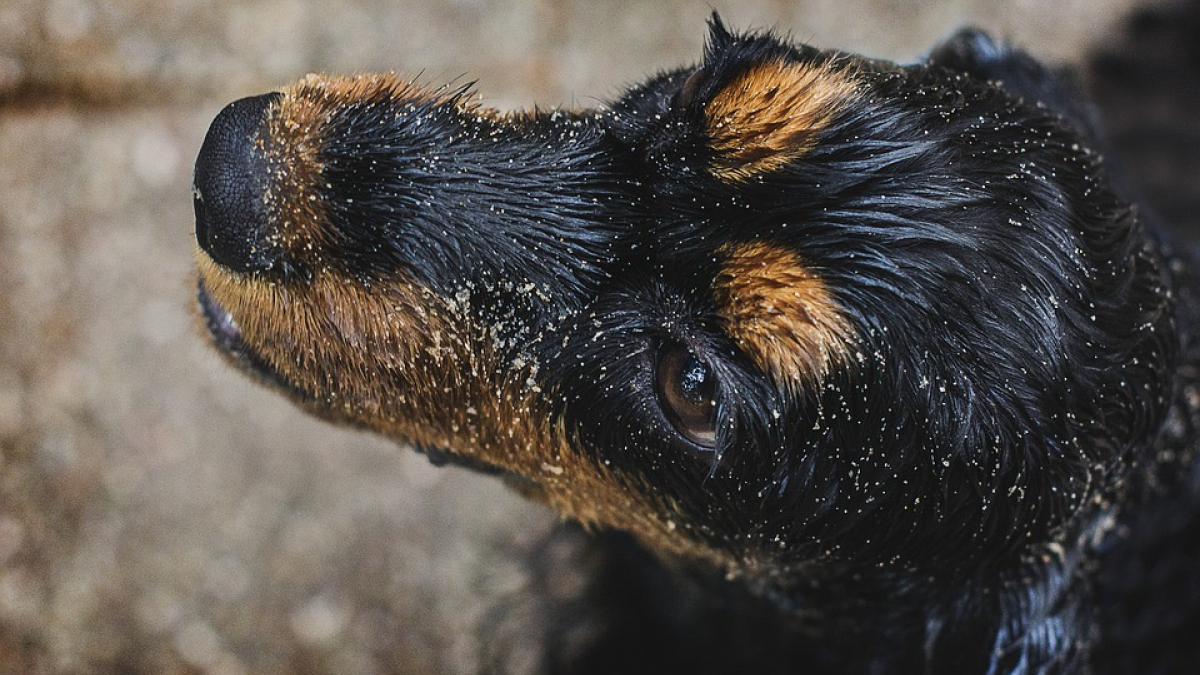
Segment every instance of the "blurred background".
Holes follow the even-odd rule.
[[[191,165],[210,119],[230,100],[272,89],[310,72],[396,71],[435,83],[476,79],[483,103],[500,108],[597,106],[651,73],[699,59],[707,15],[716,8],[733,28],[771,27],[816,44],[911,61],[962,23],[981,25],[1056,63],[1070,64],[1114,37],[1133,0],[621,0],[397,0],[393,1],[3,0],[0,4],[0,673],[396,673],[526,672],[537,664],[537,594],[547,591],[532,569],[576,563],[569,544],[548,546],[557,519],[491,480],[454,469],[433,469],[423,458],[389,443],[317,423],[225,367],[205,346],[193,311]],[[570,576],[548,592],[571,595]],[[487,641],[507,641],[501,657]]]

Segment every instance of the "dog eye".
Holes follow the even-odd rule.
[[[681,345],[669,345],[660,350],[655,375],[658,399],[663,411],[679,433],[692,442],[705,448],[714,448],[716,440],[716,403],[719,392],[716,375],[710,367]]]

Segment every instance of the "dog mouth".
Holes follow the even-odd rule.
[[[303,394],[289,382],[248,344],[235,317],[211,295],[202,278],[197,283],[197,301],[207,330],[215,346],[240,369],[254,375],[267,384],[298,396]]]
[[[248,344],[235,317],[211,295],[202,278],[197,283],[197,301],[207,330],[216,348],[240,369],[254,375],[267,386],[279,389],[289,394],[300,404],[313,403],[314,399],[286,379]],[[540,492],[541,488],[536,482],[478,459],[441,448],[412,444],[415,450],[426,457],[430,463],[436,466],[457,466],[485,474],[500,476],[515,488],[532,496]],[[323,408],[317,407],[312,411],[319,415],[325,412]]]
[[[246,351],[246,346],[239,326],[231,313],[212,297],[202,279],[197,281],[197,300],[202,312],[206,327],[210,334],[220,347],[226,351],[233,353]]]

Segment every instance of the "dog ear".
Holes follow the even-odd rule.
[[[1007,69],[1002,66],[1015,56],[1024,54],[1005,43],[995,39],[980,29],[972,28],[963,28],[935,47],[926,58],[928,62],[950,69],[961,71],[977,79],[993,80],[995,75]]]
[[[959,31],[931,51],[927,60],[930,64],[961,72],[970,78],[994,83],[1009,93],[1031,104],[1043,106],[1059,114],[1071,129],[1095,144],[1100,137],[1094,114],[1083,102],[1085,98],[1067,71],[1048,68],[1024,51],[1006,42],[998,40],[978,29],[967,28]]]

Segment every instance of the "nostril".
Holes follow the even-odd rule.
[[[239,272],[265,271],[276,263],[266,239],[268,223],[266,197],[268,182],[266,157],[258,140],[269,106],[279,98],[278,93],[238,100],[228,105],[219,113],[210,126],[196,161],[193,185],[193,199],[198,244],[219,264]]]

